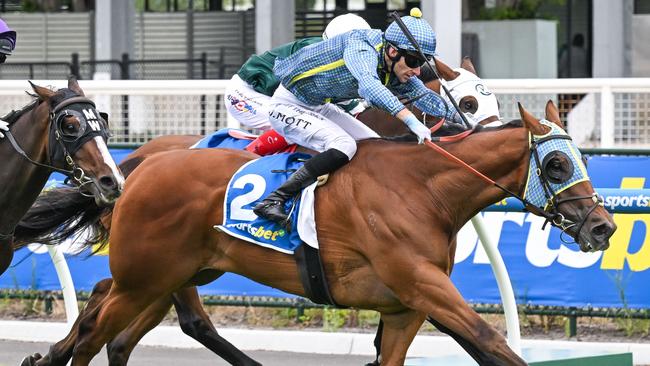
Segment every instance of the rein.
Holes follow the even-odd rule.
[[[546,219],[542,227],[543,230],[549,222],[554,226],[562,230],[563,234],[572,227],[578,225],[575,236],[579,237],[580,232],[588,217],[596,208],[602,202],[602,198],[595,191],[592,195],[584,196],[577,196],[560,199],[557,198],[557,194],[550,185],[548,178],[541,167],[537,146],[544,142],[555,139],[566,139],[571,140],[570,136],[566,135],[552,135],[533,142],[530,146],[531,153],[538,164],[537,174],[540,178],[551,209],[550,212],[535,205],[525,198],[511,191],[477,170],[457,157],[431,141],[425,140],[425,144],[429,147],[435,150],[449,160],[461,166],[490,185],[494,186],[501,190],[508,195],[515,198],[523,203],[524,207],[530,212]],[[559,211],[559,204],[582,199],[591,199],[594,203],[583,217],[579,224],[566,219]],[[473,130],[469,130],[454,136],[434,138],[435,141],[444,142],[458,141],[464,138],[473,132]],[[444,122],[444,119],[431,128],[432,132],[440,128]],[[566,243],[571,243],[566,241],[561,236],[561,240]],[[532,133],[529,132],[531,136],[532,142]],[[577,243],[578,238],[574,239]]]
[[[55,126],[57,115],[64,107],[74,104],[79,103],[91,104],[95,108],[95,104],[89,99],[80,96],[66,99],[57,105],[49,114],[50,122],[50,135],[54,133],[54,138],[62,150],[65,162],[71,168],[70,170],[54,166],[52,162],[46,163],[39,162],[29,157],[16,140],[14,136],[10,131],[6,131],[5,133],[15,151],[33,165],[61,173],[72,179],[81,186],[92,182],[86,175],[83,169],[76,164],[67,149],[56,126]],[[51,160],[51,155],[47,157]]]
[[[27,160],[34,165],[56,171],[69,176],[75,173],[71,170],[67,170],[60,168],[55,167],[51,165],[41,163],[30,158],[24,150],[20,146],[15,139],[14,135],[10,131],[6,131],[5,134],[16,152]]]

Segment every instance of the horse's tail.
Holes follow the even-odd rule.
[[[23,217],[16,227],[14,234],[14,251],[31,243],[40,243],[48,245],[54,245],[61,244],[65,239],[78,237],[82,245],[88,245],[105,242],[108,236],[108,231],[100,224],[100,218],[105,211],[113,209],[109,207],[99,207],[95,202],[94,198],[81,195],[77,188],[64,187],[49,190],[41,194],[34,204]],[[84,231],[89,228],[88,236]]]
[[[101,207],[97,205],[93,197],[88,197],[81,194],[77,188],[66,187],[52,189],[42,193],[17,225],[14,232],[14,251],[32,243],[39,243],[49,245],[57,245],[70,238],[74,238],[79,245],[86,246],[101,244],[98,250],[107,244],[110,225],[104,226],[101,220],[104,215],[111,214],[113,207],[105,206]],[[121,163],[120,168],[126,178],[145,158],[133,158]]]

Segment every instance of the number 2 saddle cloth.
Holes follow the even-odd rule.
[[[318,248],[315,226],[314,213],[314,193],[317,183],[311,185],[303,190],[301,194],[285,203],[286,212],[290,214],[292,226],[290,231],[286,230],[284,226],[272,221],[257,217],[252,210],[254,206],[277,188],[311,156],[303,153],[284,153],[262,157],[249,162],[242,166],[233,176],[228,185],[225,198],[223,224],[214,226],[215,228],[240,239],[285,253],[292,254],[303,242],[314,248]]]

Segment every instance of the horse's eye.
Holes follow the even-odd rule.
[[[555,170],[561,170],[562,166],[562,165],[559,159],[553,159],[553,161],[552,159],[549,165],[550,167],[551,168]]]
[[[545,157],[542,163],[542,168],[546,176],[551,183],[560,184],[569,180],[573,176],[574,170],[574,165],[568,155],[561,151],[555,151]]]
[[[478,107],[478,101],[472,96],[465,96],[467,97],[463,97],[459,103],[459,106],[462,112],[465,112],[474,113],[477,111]]]

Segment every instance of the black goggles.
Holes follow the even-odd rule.
[[[428,60],[424,59],[418,54],[412,52],[401,50],[400,52],[401,54],[404,59],[406,65],[410,68],[415,68],[422,67],[427,61]]]
[[[404,58],[404,62],[409,68],[415,69],[424,65],[428,61],[421,57],[419,53],[414,52],[401,49],[397,49],[398,53]],[[431,62],[431,57],[427,59]]]

